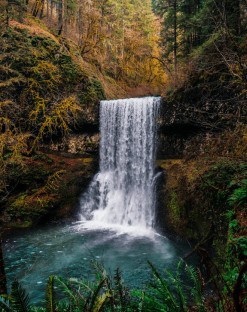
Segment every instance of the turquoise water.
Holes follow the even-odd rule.
[[[16,277],[27,290],[33,303],[41,303],[44,299],[44,291],[49,275],[57,275],[70,278],[82,278],[91,279],[93,275],[92,262],[97,261],[103,264],[110,274],[119,267],[122,272],[125,284],[130,287],[142,288],[150,279],[151,274],[147,261],[151,261],[157,269],[165,269],[175,270],[178,260],[188,252],[185,247],[174,243],[152,230],[155,219],[156,190],[159,173],[155,175],[155,157],[157,146],[157,119],[159,114],[160,98],[149,97],[108,101],[102,101],[100,105],[100,130],[101,134],[100,151],[100,171],[93,179],[87,191],[81,198],[80,222],[66,225],[51,225],[9,237],[4,244],[4,253],[8,287]]]
[[[119,267],[123,273],[124,280],[127,285],[131,287],[142,287],[150,279],[150,270],[147,263],[149,259],[157,268],[162,269],[166,268],[175,269],[177,261],[186,253],[186,247],[171,243],[168,239],[153,232],[141,233],[139,234],[135,231],[128,234],[120,231],[108,229],[96,229],[88,227],[80,223],[76,223],[68,225],[55,225],[29,231],[24,234],[9,237],[4,244],[4,250],[6,270],[8,285],[16,278],[19,280],[29,293],[33,303],[41,303],[44,299],[44,293],[45,285],[49,275],[53,274],[65,277],[88,278],[92,278],[93,274],[92,261],[98,261],[104,264],[105,268],[110,272],[114,272],[115,269]]]

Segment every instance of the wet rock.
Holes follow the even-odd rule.
[[[70,156],[63,156],[60,154],[51,154],[39,153],[31,157],[27,157],[25,161],[25,169],[19,176],[19,180],[9,197],[5,201],[2,206],[1,216],[0,221],[5,228],[24,228],[49,221],[56,220],[70,220],[75,217],[78,207],[80,195],[86,190],[91,180],[98,169],[98,162],[96,158],[81,157],[69,155]]]
[[[47,145],[43,145],[44,149],[58,152],[69,153],[72,155],[83,155],[92,154],[97,155],[99,151],[99,141],[100,137],[98,133],[92,134],[85,133],[83,134],[72,134],[65,137],[60,141],[58,142],[52,142],[51,144]]]
[[[163,159],[176,158],[182,158],[186,149],[193,144],[198,147],[208,138],[224,131],[224,130],[234,128],[239,123],[247,123],[247,114],[245,102],[238,103],[238,105],[232,100],[225,100],[220,97],[216,99],[204,100],[202,96],[193,94],[193,90],[187,89],[183,90],[179,90],[172,96],[163,99],[161,107],[161,116],[159,121],[160,143],[159,141],[158,157]]]

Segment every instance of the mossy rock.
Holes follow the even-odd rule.
[[[56,219],[61,219],[72,218],[76,212],[77,207],[80,194],[87,188],[93,176],[96,172],[97,168],[95,160],[91,158],[64,157],[60,155],[39,153],[25,158],[26,165],[25,166],[26,170],[19,172],[19,181],[12,193],[6,200],[3,206],[0,219],[3,223],[4,227],[22,227],[31,226],[41,222]]]
[[[0,88],[4,89],[0,97],[0,101],[12,101],[15,105],[16,111],[12,111],[14,121],[18,118],[18,126],[23,131],[30,131],[36,136],[39,132],[41,126],[45,119],[42,113],[52,111],[52,107],[58,103],[73,98],[75,103],[83,109],[77,111],[78,123],[77,130],[84,124],[98,124],[98,104],[100,100],[105,98],[104,90],[100,82],[94,77],[89,77],[81,67],[71,56],[69,51],[61,44],[55,41],[50,37],[46,37],[42,35],[34,35],[25,30],[16,28],[14,29],[10,28],[0,39],[0,44],[3,48],[4,52],[2,66],[0,70],[0,77],[2,81]],[[59,128],[54,127],[53,132],[48,133],[41,137],[46,139],[63,135],[63,131],[59,131]],[[70,129],[75,129],[76,119],[66,121]]]
[[[164,227],[166,231],[171,237],[176,236],[186,240],[190,240],[199,243],[203,242],[204,249],[213,251],[215,262],[221,268],[227,259],[232,257],[227,251],[232,243],[235,251],[230,254],[239,254],[239,257],[243,259],[245,250],[245,243],[240,244],[240,249],[234,239],[240,238],[240,243],[246,232],[246,217],[247,199],[245,186],[245,182],[247,174],[245,163],[219,159],[213,160],[200,159],[191,161],[182,161],[174,163],[167,161],[162,164],[166,169],[166,181],[163,192],[165,214],[164,217],[165,222]],[[231,220],[229,224],[229,209],[231,212]],[[232,238],[228,237],[231,232]]]

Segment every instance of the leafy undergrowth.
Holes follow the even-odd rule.
[[[120,269],[116,269],[114,276],[108,274],[101,264],[93,262],[92,264],[95,270],[95,276],[89,280],[82,280],[73,278],[65,279],[55,276],[50,276],[46,286],[45,301],[40,302],[38,306],[33,306],[30,302],[29,296],[17,280],[12,283],[11,293],[9,295],[5,294],[0,297],[0,305],[1,311],[30,312],[38,311],[57,312],[73,311],[94,312],[142,312],[180,312],[182,311],[187,312],[191,311],[196,312],[217,311],[226,312],[243,311],[246,307],[246,297],[238,295],[226,298],[224,292],[215,291],[214,295],[209,295],[210,293],[208,286],[199,270],[187,264],[182,260],[178,262],[175,272],[167,270],[161,273],[154,267],[152,263],[148,262],[150,269],[150,281],[145,285],[143,289],[130,289],[125,286]],[[240,289],[243,293],[245,286],[241,280]]]
[[[0,71],[0,149],[0,203],[2,212],[8,205],[8,214],[1,217],[11,223],[15,217],[18,224],[25,220],[25,226],[31,223],[32,215],[41,215],[52,208],[57,200],[57,193],[48,191],[43,184],[40,190],[40,181],[45,182],[50,176],[50,180],[62,180],[64,167],[54,171],[51,165],[44,169],[39,164],[35,168],[35,154],[44,142],[49,143],[54,139],[60,139],[73,131],[77,131],[88,125],[98,127],[98,104],[100,100],[105,98],[104,91],[101,84],[93,75],[89,75],[79,61],[75,59],[68,46],[53,35],[40,24],[32,20],[30,25],[11,21],[9,28],[3,31],[0,37],[0,44],[2,51],[0,58],[1,62]],[[32,182],[32,169],[34,180]]]
[[[2,127],[7,127],[7,119],[12,127],[18,125],[22,131],[31,132],[36,138],[36,140],[41,139],[48,135],[67,132],[70,126],[75,124],[76,116],[82,122],[93,120],[95,123],[95,110],[97,110],[98,101],[104,98],[104,92],[99,81],[92,76],[89,76],[78,62],[73,59],[68,47],[48,33],[39,31],[34,32],[25,27],[20,28],[19,25],[14,24],[12,28],[7,29],[0,37],[0,42],[2,49],[0,73],[1,82],[0,86],[1,92],[1,113],[6,117],[1,122]],[[39,29],[39,25],[35,26]]]
[[[93,281],[85,280],[72,279],[67,280],[54,276],[50,276],[46,289],[46,300],[41,307],[32,307],[28,295],[17,280],[13,282],[10,296],[5,295],[1,297],[0,305],[3,311],[45,311],[49,312],[76,311],[92,312],[107,311],[118,312],[145,311],[149,312],[160,311],[171,311],[175,312],[188,311],[206,311],[206,306],[204,301],[203,286],[203,281],[198,271],[182,262],[179,262],[175,273],[166,270],[162,275],[150,262],[149,264],[152,273],[152,277],[149,284],[143,289],[129,289],[125,286],[119,269],[116,270],[114,276],[110,276],[100,264],[94,262],[95,270],[95,277]]]
[[[166,226],[167,231],[179,237],[193,241],[195,247],[188,256],[195,252],[200,255],[204,267],[207,273],[213,280],[213,287],[219,291],[222,301],[219,307],[219,311],[235,311],[233,307],[238,307],[236,311],[242,311],[239,306],[246,303],[246,297],[247,281],[246,277],[247,267],[247,234],[246,230],[247,220],[247,165],[245,157],[246,153],[246,127],[239,126],[234,130],[229,130],[208,140],[198,148],[193,144],[188,148],[186,157],[182,160],[169,160],[158,163],[167,172],[165,188],[163,192],[164,204],[166,208],[165,214]]]

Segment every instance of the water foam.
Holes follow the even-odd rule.
[[[118,232],[151,233],[155,219],[155,206],[156,202],[155,189],[155,165],[157,134],[157,120],[159,112],[160,98],[156,97],[148,97],[119,100],[101,101],[100,106],[100,131],[101,135],[100,150],[100,171],[94,178],[88,190],[82,197],[80,219],[88,222],[84,223],[86,227],[93,227],[118,229]]]

